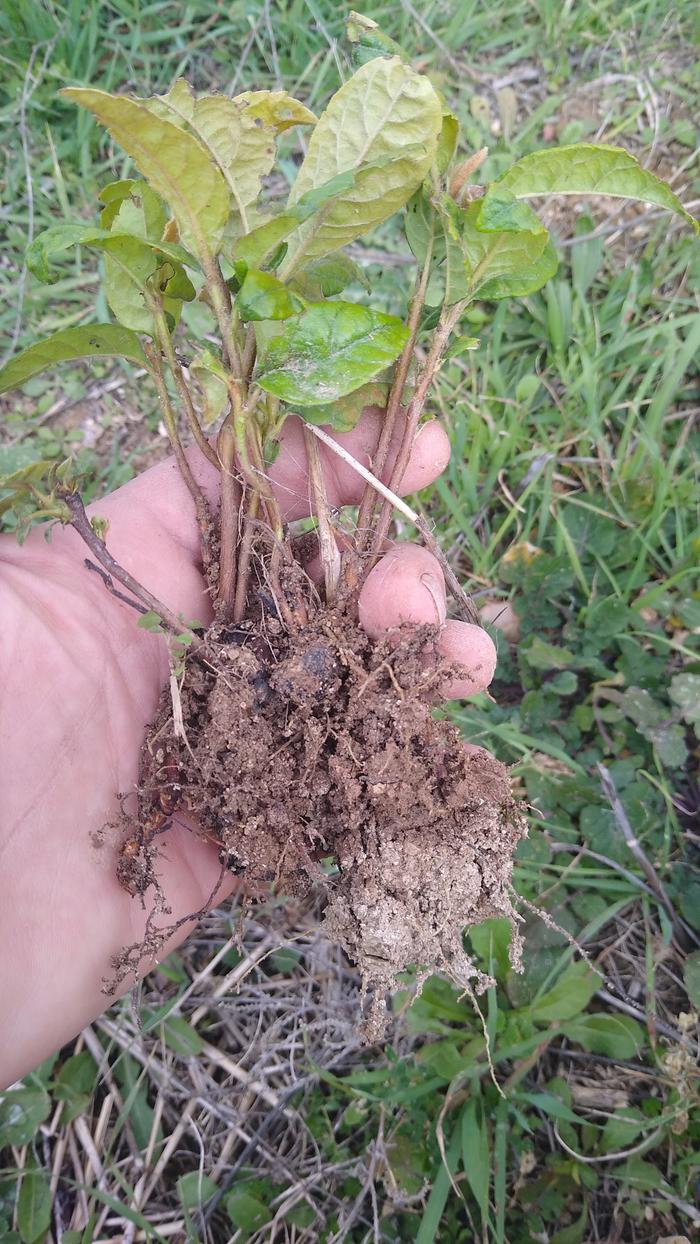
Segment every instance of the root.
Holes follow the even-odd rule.
[[[149,966],[146,971],[151,970],[157,963],[166,944],[184,925],[202,920],[214,904],[227,869],[222,864],[215,886],[201,908],[165,926],[157,926],[155,922],[160,916],[172,914],[154,870],[151,884],[154,892],[154,896],[148,914],[143,938],[139,941],[129,944],[110,960],[113,976],[104,979],[102,991],[105,995],[113,997],[127,978],[133,975],[144,975],[143,962],[149,960]],[[151,861],[157,854],[151,847]]]
[[[379,1041],[386,1027],[385,997],[401,972],[414,965],[420,981],[438,969],[473,996],[492,984],[463,951],[463,929],[491,917],[506,916],[513,928],[513,966],[519,967],[521,945],[510,892],[513,852],[526,827],[504,768],[485,752],[467,753],[456,727],[431,715],[436,682],[450,674],[436,650],[437,627],[407,628],[398,646],[372,641],[340,603],[334,611],[321,608],[299,622],[300,572],[275,540],[270,561],[259,562],[275,599],[237,626],[217,621],[206,634],[207,662],[189,662],[178,685],[181,720],[166,694],[142,756],[140,834],[130,825],[120,860],[121,884],[144,899],[153,887],[158,915],[165,909],[158,883],[156,835],[168,833],[168,819],[182,807],[207,829],[201,834],[218,845],[223,869],[245,878],[247,892],[302,897],[321,887],[326,890],[325,930],[361,969],[366,1012],[362,1029],[366,1040]],[[126,949],[115,966],[122,979],[145,956],[155,957],[177,925],[159,930],[151,918],[144,942]],[[284,603],[277,618],[271,611],[283,601],[294,616],[294,627],[284,626]],[[338,871],[325,879],[320,863],[332,858]]]

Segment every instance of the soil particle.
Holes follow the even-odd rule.
[[[186,742],[175,734],[170,696],[165,694],[143,749],[138,822],[127,825],[118,866],[119,882],[132,893],[144,895],[156,880],[158,847],[167,842],[167,821],[180,807],[194,814],[207,838],[219,844],[223,866],[243,878],[248,892],[302,896],[319,883],[326,889],[325,928],[360,968],[372,998],[364,1026],[367,1037],[377,1039],[384,1027],[384,996],[402,970],[417,967],[419,981],[437,968],[477,992],[489,983],[463,951],[463,928],[497,915],[512,921],[516,962],[519,944],[510,894],[513,851],[527,829],[505,768],[486,751],[466,748],[456,727],[431,715],[441,683],[455,674],[435,654],[436,627],[412,628],[386,642],[371,641],[348,612],[321,609],[300,632],[272,634],[261,625],[244,630],[213,625],[207,636],[207,661],[190,660],[180,691]],[[330,876],[321,863],[330,857],[337,868]]]

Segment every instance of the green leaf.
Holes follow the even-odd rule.
[[[199,414],[204,427],[208,428],[222,415],[229,405],[229,390],[225,371],[219,359],[208,349],[204,349],[195,358],[190,365],[189,371],[194,380],[201,395]]]
[[[689,954],[684,962],[683,973],[684,981],[689,1000],[694,1008],[700,1010],[700,950]]]
[[[582,1198],[583,1202],[578,1219],[569,1225],[558,1230],[549,1236],[548,1244],[581,1244],[585,1237],[589,1214],[588,1199],[584,1194]]]
[[[100,215],[100,224],[105,229],[110,229],[115,218],[125,200],[133,198],[137,217],[142,227],[132,230],[144,238],[157,238],[162,235],[167,215],[165,206],[160,199],[145,182],[133,177],[112,182],[103,187],[97,196],[104,205]]]
[[[163,1021],[163,1032],[166,1045],[176,1053],[186,1058],[198,1056],[204,1049],[202,1039],[188,1021],[182,1017],[172,1016]]]
[[[195,291],[180,265],[174,266],[170,261],[166,261],[137,237],[117,236],[105,243],[105,293],[111,310],[118,322],[129,329],[155,336],[154,318],[148,307],[149,286],[153,285],[162,297],[164,310],[177,324],[183,299],[170,296],[175,282],[189,301],[195,296]]]
[[[405,55],[399,44],[383,32],[375,20],[352,10],[346,21],[346,37],[351,46],[354,64],[363,65],[377,57],[398,56],[405,60]]]
[[[139,617],[136,624],[139,628],[155,634],[162,634],[166,633],[164,629],[162,619],[158,613],[153,610],[149,610]]]
[[[659,758],[663,764],[671,768],[680,768],[685,765],[688,755],[688,750],[685,740],[685,731],[683,727],[675,723],[663,725],[656,730],[650,731],[647,736],[654,746]]]
[[[236,299],[236,305],[243,321],[284,320],[299,312],[304,304],[279,280],[269,273],[252,268],[248,270]]]
[[[662,1174],[654,1164],[634,1154],[621,1166],[608,1170],[609,1176],[620,1181],[625,1185],[645,1191],[650,1192],[658,1190],[667,1186]]]
[[[454,1175],[460,1159],[461,1139],[461,1129],[458,1125],[454,1129],[448,1145],[444,1161],[440,1161],[435,1173],[422,1217],[414,1238],[416,1244],[432,1244],[440,1239],[440,1222],[452,1188],[451,1179]]]
[[[637,159],[621,148],[582,143],[534,152],[518,161],[490,187],[480,209],[488,215],[494,197],[504,188],[519,198],[553,194],[606,195],[637,200],[662,207],[681,215],[700,233],[700,225],[686,210],[678,198],[663,181],[641,167]]]
[[[95,324],[61,330],[43,341],[26,349],[11,360],[0,371],[0,393],[18,387],[31,377],[61,362],[81,358],[115,356],[122,357],[142,367],[149,366],[138,336],[127,328],[112,324]]]
[[[438,173],[442,174],[447,170],[454,156],[459,138],[459,122],[456,116],[448,109],[443,106],[442,122],[437,144],[436,165]]]
[[[124,1094],[124,1112],[131,1125],[138,1148],[145,1150],[148,1146],[154,1129],[155,1116],[154,1111],[148,1100],[149,1081],[145,1070],[141,1068],[130,1054],[123,1052],[115,1064],[115,1074]],[[162,1127],[158,1124],[155,1128],[158,1144],[162,1139]]]
[[[285,264],[302,251],[311,259],[339,249],[401,209],[427,174],[434,159],[442,121],[442,106],[430,82],[394,56],[388,59],[381,57],[362,66],[334,95],[313,132],[306,155],[288,200],[292,206],[309,190],[324,183],[330,175],[349,170],[359,170],[354,186],[325,209],[321,217],[301,227],[293,237]]]
[[[700,675],[689,673],[681,673],[672,676],[670,686],[670,696],[673,702],[677,705],[684,720],[689,724],[695,725],[700,722]]]
[[[87,245],[106,252],[105,267],[105,291],[111,310],[122,325],[135,331],[153,333],[153,321],[146,305],[146,288],[154,277],[163,299],[165,310],[177,321],[183,300],[193,300],[196,292],[182,265],[198,268],[197,260],[178,244],[146,239],[132,232],[125,232],[125,227],[146,228],[145,222],[136,218],[134,213],[142,213],[145,195],[141,195],[139,207],[134,207],[128,198],[119,204],[111,231],[88,226],[66,225],[54,226],[38,236],[27,250],[27,266],[40,280],[50,283],[61,274],[52,272],[49,266],[50,257],[75,245]],[[144,183],[138,183],[150,194]]]
[[[407,240],[412,253],[419,263],[424,263],[428,248],[433,239],[436,229],[436,212],[426,188],[422,187],[408,200],[404,221],[404,226]]]
[[[238,102],[223,95],[211,95],[195,98],[191,88],[185,80],[179,78],[168,93],[144,102],[146,106],[166,113],[177,124],[184,124],[193,132],[223,177],[230,191],[233,204],[240,217],[244,232],[248,229],[246,209],[255,202],[260,191],[262,179],[274,165],[276,128],[263,120],[264,109],[260,100],[255,104]]]
[[[522,645],[520,650],[526,662],[532,669],[547,670],[555,669],[562,670],[569,666],[574,659],[574,654],[570,650],[548,643],[535,634],[528,642]]]
[[[631,719],[642,736],[652,743],[661,761],[670,767],[679,767],[684,764],[688,754],[685,739],[685,731],[683,727],[670,720],[668,710],[663,708],[646,689],[633,686],[626,688],[618,703],[624,714]]]
[[[479,1207],[483,1224],[488,1218],[490,1175],[490,1141],[488,1129],[483,1114],[482,1103],[471,1097],[463,1109],[461,1117],[461,1132],[462,1162],[469,1186]]]
[[[212,1178],[199,1171],[191,1171],[180,1176],[177,1181],[177,1189],[181,1204],[185,1210],[192,1210],[204,1204],[217,1190],[217,1184]]]
[[[408,339],[408,330],[398,318],[353,303],[339,302],[313,303],[299,316],[286,322],[282,333],[270,342],[258,380],[262,388],[289,403],[299,404],[303,407],[325,405],[351,392],[374,377],[395,360]]]
[[[27,266],[34,276],[44,283],[53,283],[61,275],[51,271],[50,260],[53,255],[59,254],[76,245],[86,245],[107,251],[117,249],[125,242],[140,242],[144,249],[152,251],[154,255],[154,264],[161,263],[165,257],[179,264],[183,264],[195,269],[200,269],[197,260],[183,247],[178,244],[146,239],[122,229],[113,230],[77,224],[62,224],[48,228],[36,237],[26,251]]]
[[[87,1108],[97,1080],[97,1070],[94,1060],[88,1051],[83,1051],[66,1060],[52,1084],[52,1093],[55,1098],[65,1103],[61,1118],[64,1124],[77,1117]]]
[[[479,348],[481,339],[460,335],[452,339],[445,353],[445,361],[459,356],[464,353],[473,351]]]
[[[465,210],[457,209],[451,211],[466,264],[469,295],[491,300],[514,296],[524,296],[540,288],[557,270],[557,257],[546,231],[538,232],[522,229],[486,233],[475,224],[482,208],[478,200]]]
[[[8,1145],[19,1146],[29,1143],[34,1137],[40,1125],[48,1116],[51,1110],[51,1100],[43,1087],[21,1087],[5,1093],[0,1101],[0,1149]]]
[[[299,412],[305,421],[319,426],[324,425],[330,426],[335,431],[341,433],[351,431],[356,425],[367,406],[378,406],[383,408],[386,404],[389,388],[388,383],[374,381],[360,386],[359,388],[328,405],[305,408]]]
[[[461,1073],[465,1066],[465,1060],[459,1050],[456,1040],[441,1040],[428,1043],[418,1051],[417,1056],[419,1063],[428,1068],[433,1075],[437,1075],[445,1080],[450,1081]]]
[[[230,197],[228,187],[220,170],[212,161],[208,152],[194,135],[154,114],[144,102],[88,88],[71,87],[63,90],[62,95],[90,111],[105,127],[132,159],[150,186],[171,207],[185,245],[192,248],[201,260],[208,264],[217,248],[229,213]]]
[[[494,232],[505,231],[528,232],[536,235],[546,234],[547,231],[537,215],[526,202],[518,199],[511,191],[496,183],[485,198],[478,203],[478,209],[474,215],[474,224],[479,231]]]
[[[366,275],[362,268],[343,252],[338,252],[310,262],[297,270],[292,281],[293,287],[309,301],[339,295],[350,283],[359,282],[369,291],[370,285]]]
[[[242,1239],[247,1239],[271,1220],[272,1214],[268,1207],[260,1200],[249,1192],[234,1190],[224,1198],[225,1209],[233,1225],[243,1232]]]
[[[619,1109],[618,1113],[606,1121],[600,1142],[600,1148],[602,1153],[610,1153],[622,1151],[633,1145],[643,1132],[649,1129],[650,1121],[637,1106],[627,1106]]]
[[[545,1023],[572,1019],[583,1011],[599,986],[599,977],[583,962],[578,961],[568,965],[553,987],[534,1001],[530,1009],[533,1020],[538,1023]]]
[[[50,1225],[52,1200],[48,1175],[43,1169],[29,1164],[23,1176],[17,1203],[17,1224],[23,1244],[36,1244],[45,1237]]]
[[[570,1107],[558,1096],[549,1092],[520,1092],[518,1096],[518,1100],[533,1106],[555,1119],[565,1121],[580,1127],[584,1121],[572,1111]]]
[[[561,1030],[568,1038],[588,1051],[620,1059],[632,1059],[640,1056],[645,1044],[645,1032],[641,1025],[632,1018],[604,1013],[584,1014],[563,1024]]]
[[[279,134],[296,125],[316,124],[317,119],[314,113],[284,90],[262,90],[244,92],[234,97],[233,103],[243,110],[247,121],[261,121]]]

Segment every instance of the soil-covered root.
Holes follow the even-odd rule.
[[[165,695],[143,750],[138,826],[130,825],[119,862],[120,881],[133,893],[144,893],[154,882],[165,819],[183,809],[193,814],[219,848],[226,868],[245,879],[247,892],[303,894],[320,881],[328,891],[325,926],[357,965],[374,996],[366,1031],[379,1035],[384,995],[398,974],[414,964],[423,976],[436,968],[478,991],[488,983],[463,951],[463,928],[497,915],[511,919],[516,966],[520,948],[510,894],[513,852],[527,829],[504,767],[486,751],[466,748],[456,727],[431,715],[440,684],[449,674],[436,654],[436,627],[421,627],[378,643],[369,639],[353,618],[343,611],[320,610],[300,632],[289,635],[274,616],[233,628],[214,625],[207,636],[209,660],[189,661],[180,689],[182,726],[176,730],[170,693]]]

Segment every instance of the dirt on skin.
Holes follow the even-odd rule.
[[[247,893],[301,896],[320,883],[326,890],[325,930],[358,966],[371,999],[365,1022],[365,1036],[378,1039],[384,1027],[384,997],[402,970],[416,965],[420,980],[437,968],[466,988],[480,991],[489,984],[463,950],[463,928],[500,915],[512,921],[515,966],[520,946],[510,894],[513,852],[527,828],[504,766],[483,749],[467,749],[456,727],[431,715],[443,681],[456,672],[436,654],[437,627],[412,628],[379,643],[368,638],[349,609],[319,609],[299,632],[290,635],[263,594],[258,618],[236,626],[213,625],[207,633],[205,657],[189,658],[178,690],[183,722],[176,724],[171,691],[166,691],[143,748],[138,820],[128,823],[118,865],[119,882],[131,893],[144,895],[157,881],[157,852],[167,840],[168,819],[183,809],[194,816],[220,848],[222,866],[244,879]]]

